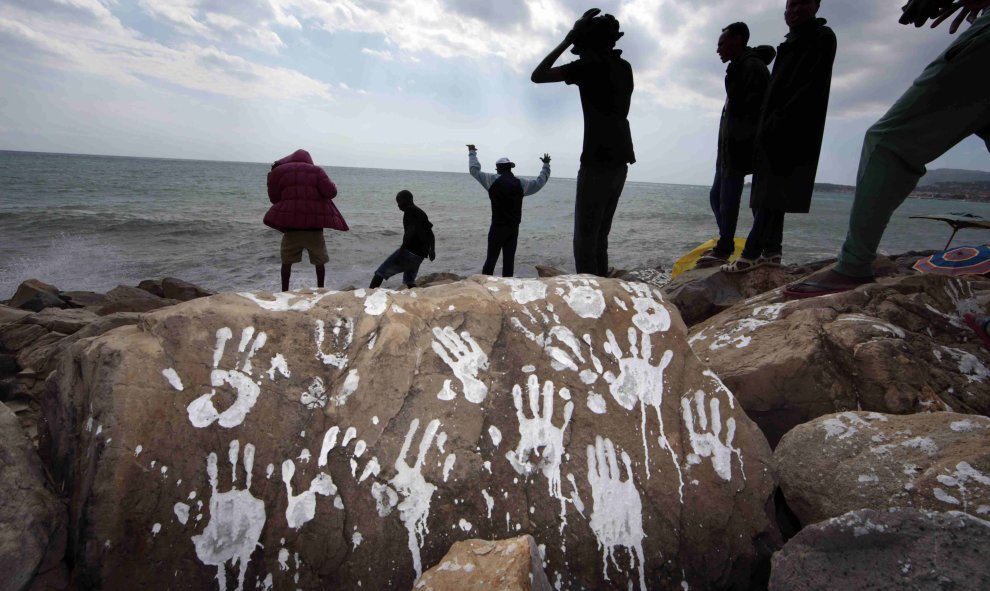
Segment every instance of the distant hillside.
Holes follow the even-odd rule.
[[[918,182],[920,187],[945,183],[949,184],[990,183],[990,172],[958,169],[936,169],[934,170],[929,170],[925,176]]]

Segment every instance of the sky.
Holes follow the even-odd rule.
[[[501,155],[514,159],[519,175],[537,175],[542,153],[551,153],[554,176],[575,177],[583,138],[578,89],[564,84],[532,84],[529,73],[591,4],[551,0],[0,0],[0,149],[154,157],[270,162],[303,146],[321,165],[466,172],[466,143],[475,143],[486,169]],[[735,20],[749,23],[753,44],[779,44],[788,30],[783,20],[784,0],[598,0],[594,5],[617,17],[625,34],[617,46],[633,67],[636,85],[630,116],[638,162],[630,167],[629,180],[706,185],[712,181],[725,67],[714,52],[720,29]],[[897,24],[902,1],[823,0],[819,16],[826,18],[839,40],[818,182],[853,184],[864,132],[952,40],[947,27],[917,29]],[[990,156],[981,141],[969,138],[930,166],[990,170]],[[575,57],[566,52],[559,65]]]

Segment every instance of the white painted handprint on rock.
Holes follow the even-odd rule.
[[[690,443],[693,451],[687,458],[689,464],[699,464],[702,458],[710,458],[714,470],[725,482],[732,479],[732,455],[736,454],[742,462],[740,449],[732,448],[736,427],[735,418],[729,417],[725,422],[725,436],[723,441],[722,436],[723,427],[720,412],[720,400],[713,396],[709,402],[710,416],[705,407],[705,394],[701,389],[694,393],[695,412],[692,408],[691,401],[687,396],[681,399],[682,412],[685,426],[688,430]]]
[[[539,469],[548,480],[550,495],[562,500],[560,467],[564,451],[564,435],[573,414],[574,404],[569,400],[565,403],[563,424],[558,428],[553,422],[554,403],[556,396],[553,381],[545,381],[541,392],[538,378],[534,375],[530,375],[528,381],[528,404],[532,417],[527,417],[523,409],[523,398],[521,386],[515,385],[512,390],[513,400],[519,424],[520,440],[515,449],[507,453],[506,457],[517,473],[527,476]],[[566,388],[562,388],[561,393],[566,398],[571,397]],[[536,458],[530,459],[535,454]]]
[[[488,368],[488,357],[478,344],[466,330],[459,334],[451,327],[446,327],[442,329],[434,327],[432,331],[436,339],[432,344],[432,348],[441,359],[450,367],[457,379],[461,382],[464,395],[467,400],[473,403],[479,404],[484,401],[488,393],[488,386],[477,377],[480,371]],[[438,398],[445,400],[453,400],[458,393],[451,388],[451,380],[445,380],[443,389],[438,393]]]
[[[326,339],[326,326],[323,320],[316,320],[315,333],[316,357],[325,365],[332,366],[343,370],[348,364],[347,350],[353,341],[354,323],[351,318],[341,318],[336,320],[331,330],[330,353],[324,353],[324,343]]]
[[[237,482],[237,466],[240,449],[239,440],[232,440],[229,447],[229,458],[232,472],[232,488],[225,492],[218,492],[218,476],[217,455],[211,452],[207,459],[207,471],[212,493],[209,501],[210,521],[202,533],[191,538],[200,562],[217,568],[218,589],[227,591],[226,563],[230,562],[232,566],[239,566],[237,591],[243,590],[246,571],[252,553],[258,545],[266,518],[265,503],[250,493],[255,449],[251,443],[245,445],[243,455],[243,465],[245,472],[245,490],[238,490],[233,484]]]
[[[587,446],[588,478],[592,490],[593,506],[589,524],[603,550],[603,562],[604,578],[608,580],[609,558],[616,569],[620,568],[613,555],[617,548],[624,547],[630,555],[630,565],[638,564],[640,588],[646,590],[645,582],[643,540],[645,536],[642,520],[642,501],[632,475],[631,458],[624,450],[621,455],[625,467],[626,481],[622,479],[615,448],[611,440],[597,436],[595,446]]]
[[[220,362],[223,358],[228,341],[233,337],[231,329],[227,327],[219,328],[216,333],[217,338],[213,358],[213,369],[210,376],[212,388],[210,392],[201,396],[190,403],[187,408],[188,417],[193,426],[203,428],[217,422],[221,426],[227,428],[235,427],[241,424],[256,403],[260,392],[260,386],[252,378],[252,361],[257,352],[265,345],[268,336],[260,331],[252,341],[256,330],[250,326],[243,329],[233,369],[219,369]],[[226,385],[230,386],[236,394],[234,402],[225,410],[221,412],[215,406],[213,400],[217,393],[217,389]]]
[[[292,480],[294,476],[296,467],[292,459],[288,459],[283,462],[281,467],[283,484],[285,484],[287,495],[287,506],[285,514],[289,527],[297,530],[315,517],[316,501],[316,495],[330,496],[337,494],[337,488],[328,474],[322,472],[312,479],[308,490],[304,491],[298,495],[293,494]]]
[[[659,290],[651,290],[650,286],[642,283],[634,283],[620,282],[623,289],[632,295],[633,306],[636,312],[632,319],[633,324],[640,330],[647,334],[651,334],[669,330],[671,323],[671,317],[669,312],[663,304]]]

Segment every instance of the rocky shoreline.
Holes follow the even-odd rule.
[[[66,291],[29,279],[0,309],[0,486],[8,500],[0,514],[0,589],[135,588],[661,589],[987,588],[990,527],[990,354],[962,321],[963,313],[988,313],[990,280],[919,275],[909,270],[921,252],[879,261],[878,282],[841,295],[793,302],[783,300],[779,287],[829,262],[727,275],[713,269],[689,271],[671,282],[662,270],[618,271],[611,280],[569,275],[540,267],[540,279],[518,280],[434,274],[409,291],[369,290],[213,294],[173,277],[100,293]]]

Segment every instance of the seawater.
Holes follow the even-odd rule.
[[[0,300],[10,297],[20,282],[32,276],[65,289],[105,291],[119,284],[134,285],[142,279],[175,276],[217,291],[279,289],[279,233],[261,224],[269,205],[265,182],[271,164],[134,158],[0,151]],[[429,214],[437,237],[437,261],[424,261],[420,274],[443,271],[466,275],[479,272],[485,253],[490,211],[486,192],[467,172],[466,153],[461,173],[325,167],[340,192],[335,202],[352,228],[348,233],[325,231],[329,253],[327,287],[366,286],[375,268],[401,243],[401,212],[395,207],[394,194],[404,188],[413,192],[417,204]],[[684,253],[717,234],[708,201],[708,186],[627,182],[610,233],[610,261],[616,268],[669,267]],[[517,276],[534,277],[536,263],[574,270],[571,249],[575,179],[553,177],[543,191],[526,198],[516,261]],[[834,256],[844,236],[851,202],[850,195],[816,194],[810,215],[788,215],[785,225],[785,263],[808,262]],[[912,215],[965,211],[990,218],[990,204],[909,199],[895,214],[880,248],[887,252],[943,248],[951,230],[939,222],[908,219]],[[305,257],[293,270],[292,288],[316,285],[313,270]],[[988,235],[978,230],[965,230],[958,235],[953,245],[983,243]],[[752,219],[745,207],[740,216],[740,235],[747,233]],[[519,175],[538,173],[538,162],[530,170],[521,165]],[[398,286],[399,275],[385,285]]]

